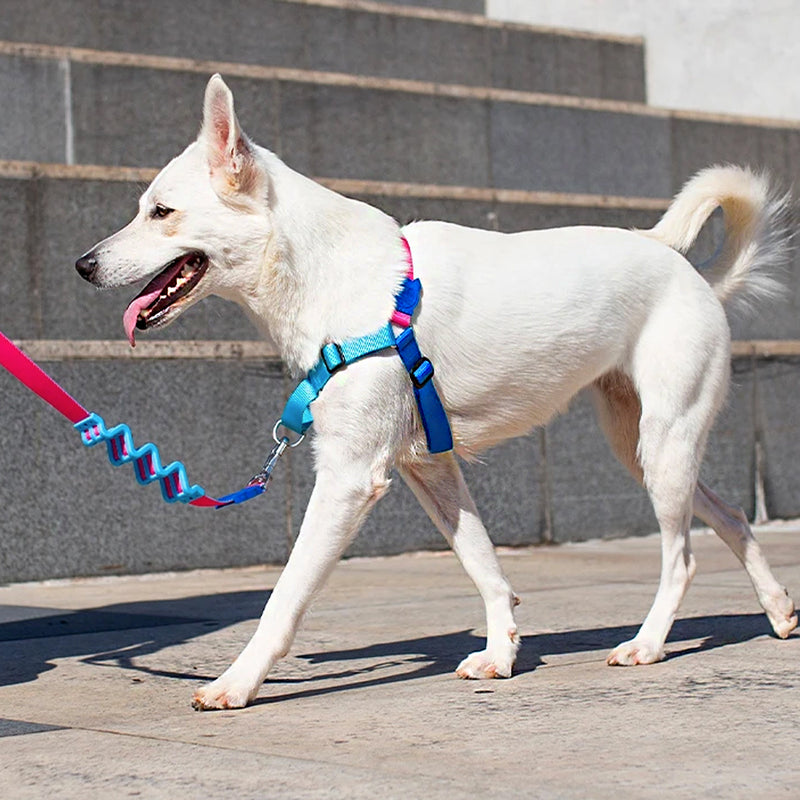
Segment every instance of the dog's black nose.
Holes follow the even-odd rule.
[[[87,253],[76,261],[75,267],[81,277],[88,281],[92,281],[96,273],[98,266],[96,259],[91,254]]]

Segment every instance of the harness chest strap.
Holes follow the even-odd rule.
[[[407,240],[403,236],[402,241],[407,254],[408,272],[401,290],[395,298],[395,309],[390,322],[374,333],[337,343],[326,344],[322,349],[317,363],[289,397],[281,417],[281,424],[299,434],[303,435],[314,421],[310,406],[333,374],[361,358],[392,347],[396,349],[412,381],[415,399],[425,433],[428,450],[432,453],[447,452],[453,448],[452,434],[443,405],[433,382],[434,369],[429,359],[421,354],[410,320],[420,300],[421,282],[413,277],[413,264]],[[392,324],[404,328],[396,337]]]

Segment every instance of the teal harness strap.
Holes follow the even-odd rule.
[[[391,326],[388,322],[383,328],[376,332],[340,343],[329,343],[322,348],[320,359],[291,394],[281,415],[281,424],[298,434],[304,435],[314,420],[309,407],[333,374],[363,357],[395,346],[395,337]]]

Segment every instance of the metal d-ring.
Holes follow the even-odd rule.
[[[293,442],[286,436],[279,438],[277,434],[278,429],[282,424],[282,419],[278,419],[273,428],[272,435],[274,442],[279,445],[283,442],[290,448],[293,448],[299,445],[305,438],[305,434],[299,434],[298,438]],[[288,430],[289,430],[286,426],[282,426]]]

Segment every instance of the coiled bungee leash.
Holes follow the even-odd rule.
[[[79,433],[83,444],[90,447],[102,442],[106,443],[109,460],[115,467],[129,462],[133,465],[135,477],[140,484],[159,482],[164,501],[180,502],[199,507],[220,508],[244,501],[264,491],[276,460],[267,459],[263,469],[242,489],[219,499],[209,496],[202,487],[189,482],[184,464],[176,460],[164,467],[158,449],[152,442],[136,448],[129,426],[122,424],[109,428],[98,414],[89,412],[0,331],[0,364],[25,385],[70,421]]]
[[[158,448],[152,442],[136,448],[130,428],[125,423],[108,428],[100,415],[89,412],[0,331],[0,364],[25,385],[70,421],[88,448],[105,442],[109,460],[115,467],[131,462],[136,479],[140,484],[159,483],[163,499],[169,503],[180,502],[197,507],[220,509],[244,502],[263,493],[271,480],[273,470],[284,452],[300,444],[313,421],[310,406],[332,375],[360,358],[388,348],[395,348],[410,376],[429,451],[435,453],[450,451],[453,445],[449,422],[433,382],[434,369],[429,359],[420,353],[410,321],[420,298],[421,288],[419,280],[414,278],[410,248],[404,236],[402,242],[406,251],[408,270],[390,322],[378,331],[339,343],[326,344],[321,350],[320,359],[290,396],[281,417],[273,428],[272,435],[275,445],[259,472],[241,489],[218,499],[209,496],[201,486],[189,482],[185,466],[179,460],[163,466]],[[281,428],[298,434],[293,441],[286,435],[278,436]],[[400,333],[395,335],[393,326],[400,328]]]

